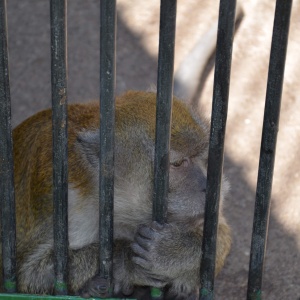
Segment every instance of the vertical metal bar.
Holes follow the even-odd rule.
[[[176,19],[176,0],[161,0],[160,17],[160,28],[159,47],[158,68],[157,91],[156,124],[155,155],[154,164],[154,183],[153,206],[153,219],[161,223],[165,223],[167,212],[167,203],[169,179],[169,155],[170,141],[171,117],[173,94],[174,47],[175,41]]]
[[[111,293],[112,287],[112,281],[113,271],[112,267],[113,249],[113,208],[114,186],[114,138],[115,116],[115,85],[116,79],[115,75],[116,69],[115,59],[116,55],[116,0],[101,0],[100,5],[100,94],[100,177],[99,181],[100,197],[100,276],[107,280],[108,287],[108,293]]]
[[[200,273],[200,280],[201,284],[200,295],[201,300],[213,299],[214,291],[214,278],[215,268],[216,246],[218,222],[220,192],[223,168],[224,144],[227,115],[231,64],[233,35],[234,35],[235,16],[236,0],[220,0],[218,28],[214,82],[213,102],[212,109],[210,138],[209,149],[206,202],[205,210],[204,233],[202,248],[202,255]]]
[[[1,0],[0,3],[0,140],[0,189],[1,211],[2,256],[3,276],[4,290],[9,293],[16,292],[16,231],[15,208],[14,179],[13,164],[13,148],[11,126],[11,116],[10,95],[9,80],[8,59],[7,36],[6,5],[6,0]]]
[[[292,4],[292,0],[277,0],[275,14],[269,68],[264,117],[261,146],[259,167],[257,183],[256,197],[252,236],[248,283],[247,300],[257,300],[261,299],[262,278],[268,228],[270,209],[270,198],[271,194],[276,145],[279,122],[281,99],[284,74],[291,10]]]
[[[68,164],[67,141],[67,77],[66,30],[66,16],[67,4],[66,0],[50,0],[50,6],[51,28],[51,66],[52,96],[53,148],[53,190],[54,212],[53,223],[54,221],[54,238],[55,272],[56,276],[55,289],[55,294],[62,295],[67,294],[67,281],[68,271],[67,267],[68,259],[68,209],[67,203],[68,193]]]
[[[157,91],[156,112],[156,127],[155,146],[154,169],[154,181],[153,204],[153,220],[163,224],[167,217],[167,208],[169,181],[169,157],[172,109],[173,93],[174,54],[176,23],[177,0],[161,0],[160,13],[160,24],[159,45]],[[161,299],[163,296],[162,290],[156,288],[152,288],[151,293],[152,299]]]

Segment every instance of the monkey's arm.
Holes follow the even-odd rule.
[[[172,223],[162,225],[156,222],[152,222],[151,226],[141,225],[135,237],[135,241],[132,245],[132,248],[135,255],[132,257],[133,262],[142,267],[155,273],[163,274],[173,279],[178,277],[183,272],[200,265],[201,252],[202,236],[202,228],[197,228],[193,227],[188,229],[186,225]]]
[[[35,294],[52,294],[54,291],[55,276],[54,267],[54,258],[53,245],[52,240],[48,242],[39,244],[33,249],[28,246],[29,250],[20,255],[18,261],[19,266],[18,279],[18,288],[20,292]],[[78,294],[80,290],[89,279],[94,277],[98,273],[99,259],[99,245],[95,243],[76,250],[69,250],[69,275],[68,286],[70,294]]]
[[[152,223],[151,226],[141,226],[135,238],[132,248],[135,254],[132,259],[134,263],[152,274],[159,274],[170,279],[171,288],[170,291],[171,297],[187,295],[198,289],[199,285],[201,251],[202,243],[202,225],[195,221],[191,221],[192,227],[188,224],[169,224],[161,225],[155,222]],[[227,224],[220,224],[218,233],[217,246],[216,273],[220,270],[229,251],[231,242],[230,237],[230,231]]]

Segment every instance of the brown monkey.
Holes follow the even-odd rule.
[[[116,107],[114,237],[114,292],[129,294],[134,286],[168,287],[167,299],[194,299],[199,287],[199,278],[206,181],[206,166],[208,147],[208,127],[205,121],[184,102],[174,98],[172,117],[168,214],[168,224],[162,225],[152,222],[152,191],[156,102],[156,94],[149,92],[138,92],[130,91],[117,98]],[[52,203],[52,121],[51,110],[45,110],[26,120],[13,131],[17,220],[17,243],[18,287],[20,292],[31,293],[52,293],[54,287]],[[68,109],[69,201],[69,291],[73,294],[80,294],[85,297],[105,295],[98,274],[98,216],[99,124],[99,103],[69,105]],[[193,58],[182,64],[175,78],[175,91],[180,95],[192,95],[197,86],[186,74],[186,70],[193,70],[196,66],[198,73],[202,74],[206,61],[212,52],[217,30],[215,24],[213,28],[205,37],[204,45],[200,42],[193,52]],[[230,229],[220,211],[217,245],[216,274],[220,271],[229,252],[231,241]],[[226,193],[227,185],[224,180],[222,187],[221,201]]]
[[[208,142],[208,126],[182,102],[174,97],[172,120],[170,162],[170,178],[168,212],[168,224],[163,226],[152,222],[152,189],[155,125],[156,95],[152,93],[130,91],[118,98],[116,103],[115,186],[114,238],[115,242],[114,267],[115,293],[122,290],[126,293],[135,285],[143,285],[161,287],[168,285],[170,295],[179,295],[184,299],[198,287],[206,181],[206,166]],[[54,276],[53,261],[52,200],[52,159],[51,110],[45,110],[26,120],[13,131],[14,146],[17,224],[18,287],[20,292],[33,293],[53,293]],[[99,107],[98,103],[69,105],[68,141],[69,169],[69,236],[70,252],[69,287],[71,293],[80,293],[84,296],[102,296],[97,275],[98,267],[98,201]],[[221,269],[230,248],[230,233],[228,227],[221,214],[218,237],[217,272]]]

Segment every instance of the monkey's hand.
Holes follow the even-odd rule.
[[[189,232],[183,224],[166,224],[162,225],[156,222],[152,222],[151,226],[141,225],[135,237],[135,241],[132,245],[132,249],[134,253],[132,260],[134,263],[146,270],[152,274],[163,275],[172,280],[183,274],[181,273],[195,268],[195,265],[200,266],[202,233],[197,229],[190,230]]]
[[[197,292],[199,287],[200,277],[200,265],[203,231],[202,220],[192,219],[182,223],[174,223],[161,225],[156,222],[152,222],[150,226],[141,225],[135,237],[135,240],[131,247],[134,253],[132,260],[135,264],[153,275],[160,275],[170,279],[168,284],[169,288],[166,299],[197,299]],[[216,274],[220,271],[229,252],[231,243],[230,230],[227,224],[220,222],[218,230],[216,264]]]
[[[131,246],[134,253],[132,260],[139,267],[144,270],[145,274],[149,273],[153,276],[163,276],[169,279],[168,285],[170,287],[167,293],[167,299],[194,299],[196,290],[198,289],[202,236],[202,231],[201,226],[197,226],[192,222],[184,224],[180,223],[174,223],[162,225],[156,222],[152,222],[150,226],[142,225],[139,228],[134,242]]]

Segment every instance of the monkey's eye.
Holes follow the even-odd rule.
[[[190,159],[188,158],[184,158],[182,159],[171,163],[171,166],[177,168],[183,166],[183,167],[187,167],[190,163]]]

